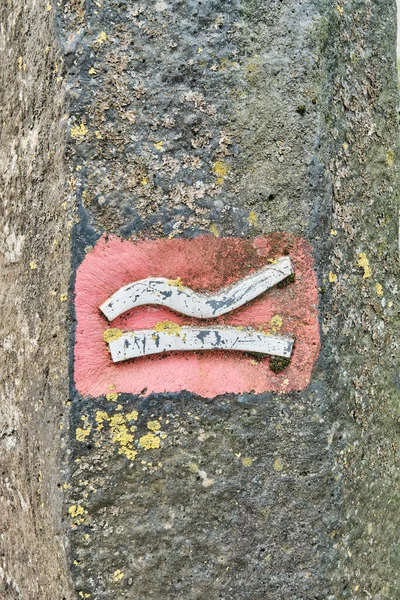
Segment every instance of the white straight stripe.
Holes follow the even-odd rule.
[[[132,308],[148,304],[165,306],[184,315],[203,319],[208,318],[215,318],[232,311],[249,302],[293,273],[293,267],[289,257],[282,257],[274,264],[269,265],[249,275],[228,287],[222,289],[215,293],[199,293],[188,287],[172,282],[165,278],[147,278],[127,285],[121,288],[100,306],[100,309],[106,317],[110,321]]]
[[[293,349],[294,339],[290,337],[268,335],[252,329],[241,330],[236,327],[204,327],[200,328],[188,327],[181,327],[176,331],[139,330],[123,333],[121,337],[108,343],[113,362],[118,362],[132,358],[172,351],[221,350],[259,353],[290,358]]]

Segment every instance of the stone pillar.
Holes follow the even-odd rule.
[[[395,1],[341,3],[237,0],[231,2],[84,0],[26,4],[13,1],[3,7],[2,52],[9,62],[1,71],[6,118],[0,147],[5,184],[4,234],[1,248],[4,305],[7,316],[2,341],[6,426],[0,442],[3,453],[8,524],[2,585],[9,597],[118,599],[122,598],[255,600],[368,598],[394,600],[399,594],[396,536],[399,497],[394,491],[398,428],[398,336],[397,97]],[[11,528],[15,526],[29,537],[28,562],[12,542]],[[256,352],[235,350],[248,334],[262,346]],[[194,328],[199,328],[196,351],[172,349],[187,346]],[[64,493],[64,536],[60,536],[60,488]],[[121,311],[113,294],[128,284],[140,285],[122,293]],[[233,286],[237,283],[247,290],[240,306]],[[117,353],[132,352],[138,357],[115,363]],[[255,277],[271,283],[253,294]],[[236,330],[237,337],[229,348],[223,343]],[[278,356],[262,353],[266,343]],[[70,367],[67,392],[67,354]]]

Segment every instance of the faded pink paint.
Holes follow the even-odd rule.
[[[192,239],[161,239],[154,241],[135,242],[122,240],[114,236],[102,237],[94,248],[86,256],[77,272],[75,301],[77,321],[74,370],[76,388],[83,395],[98,396],[113,391],[140,394],[171,392],[186,390],[207,398],[226,393],[260,392],[271,391],[284,392],[304,389],[310,381],[312,369],[320,349],[320,340],[317,309],[318,297],[316,276],[314,271],[311,246],[304,239],[286,234],[276,233],[250,241],[236,238],[216,238],[205,236]],[[234,326],[249,326],[266,329],[271,318],[278,313],[283,318],[283,325],[279,333],[295,335],[296,341],[291,363],[284,371],[275,375],[269,368],[267,357],[256,364],[252,357],[235,352],[213,351],[198,353],[170,353],[145,357],[116,364],[112,362],[107,345],[103,339],[104,331],[111,327],[126,330],[151,328],[160,321],[169,320],[182,325],[222,324]],[[200,320],[188,318],[162,307],[148,306],[133,309],[109,323],[98,307],[121,286],[148,277],[181,278],[182,282],[193,289],[213,291],[233,282],[268,263],[270,259],[289,253],[295,269],[296,281],[283,288],[274,288],[240,309],[214,320]]]

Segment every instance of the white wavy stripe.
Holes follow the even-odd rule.
[[[281,257],[276,263],[268,265],[233,284],[214,293],[199,293],[186,286],[176,284],[165,278],[148,278],[123,286],[101,305],[100,309],[106,317],[110,321],[132,308],[148,304],[164,306],[187,316],[204,319],[209,318],[215,318],[232,311],[249,302],[293,273],[293,267],[289,257]]]
[[[139,330],[124,333],[121,337],[108,343],[114,363],[129,359],[172,351],[224,350],[229,351],[251,352],[290,358],[292,352],[294,341],[292,337],[268,335],[252,329],[240,330],[234,327],[204,327],[200,328],[188,327],[181,327],[176,331]]]

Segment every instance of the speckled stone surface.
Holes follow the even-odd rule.
[[[70,164],[74,167],[71,202],[75,204],[74,253],[76,264],[104,231],[132,239],[207,235],[248,237],[278,231],[300,234],[312,241],[318,266],[323,349],[308,389],[297,393],[227,395],[208,400],[186,393],[131,396],[111,391],[105,398],[83,398],[75,391],[71,416],[71,484],[69,500],[70,552],[76,589],[97,599],[128,598],[316,599],[366,597],[393,598],[399,585],[393,568],[395,535],[387,502],[398,502],[391,492],[396,444],[396,406],[400,395],[393,369],[396,358],[397,288],[393,277],[396,242],[394,186],[396,104],[394,43],[389,48],[391,6],[381,4],[385,17],[366,2],[327,7],[320,3],[244,2],[105,2],[80,11],[67,2],[59,13],[59,29],[65,47],[70,105]]]
[[[22,3],[12,0],[0,9],[5,29],[9,31],[13,13],[20,15],[0,48],[11,47],[12,65],[2,83],[7,139],[23,139],[21,131],[39,132],[42,150],[33,171],[30,139],[19,146],[15,157],[2,140],[7,205],[25,216],[27,199],[34,199],[24,251],[18,254],[19,235],[26,235],[26,219],[5,212],[6,241],[7,272],[14,281],[10,298],[35,298],[28,321],[33,342],[18,374],[24,383],[20,391],[5,341],[2,374],[13,390],[8,403],[25,425],[17,435],[28,439],[26,468],[23,449],[14,452],[13,464],[5,462],[4,473],[15,478],[15,492],[5,492],[9,524],[18,519],[31,547],[41,550],[26,563],[7,537],[3,584],[4,598],[58,598],[124,599],[325,600],[359,599],[393,600],[399,596],[398,533],[399,353],[397,99],[394,1],[349,0],[345,2],[250,0],[226,2],[94,0]],[[189,393],[118,395],[111,380],[107,395],[83,398],[73,386],[74,324],[64,320],[70,259],[67,246],[54,258],[50,232],[58,228],[63,242],[71,240],[73,274],[103,233],[137,241],[162,237],[232,236],[250,239],[276,231],[303,236],[312,244],[318,274],[322,349],[309,386],[299,393],[227,394],[209,400]],[[64,492],[63,529],[69,563],[66,568],[60,539],[58,485]],[[36,46],[19,47],[17,25],[24,27],[28,41],[39,35]],[[70,395],[66,389],[66,373],[56,371],[70,349]],[[30,483],[36,460],[41,464],[39,492]],[[64,418],[59,430],[63,402],[70,404],[69,432]],[[60,450],[65,439],[65,457],[48,453],[49,439]],[[70,313],[74,319],[74,273],[68,294]],[[32,330],[33,313],[50,326]],[[35,507],[25,510],[17,490]],[[40,299],[48,294],[55,307]],[[46,138],[58,141],[47,149]],[[46,347],[40,356],[31,348]]]

